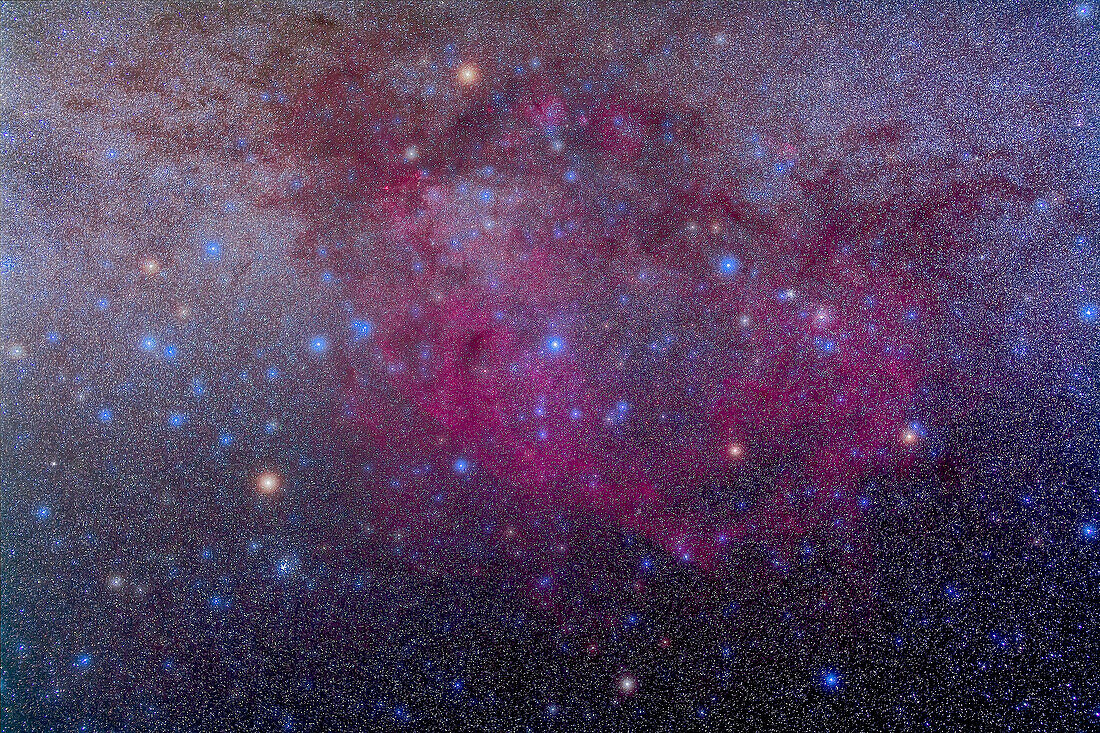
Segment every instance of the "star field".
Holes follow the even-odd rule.
[[[1099,725],[1100,491],[1097,5],[1093,3],[885,6],[844,3],[630,6],[539,2],[251,5],[6,4],[1,11],[4,102],[0,128],[4,206],[0,284],[2,598],[2,730],[1087,730]]]

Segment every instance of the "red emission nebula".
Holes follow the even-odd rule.
[[[589,81],[564,58],[542,57],[522,75],[507,74],[474,54],[456,60],[432,104],[388,81],[383,40],[353,39],[287,101],[265,155],[273,183],[266,204],[292,212],[302,224],[295,245],[304,267],[335,273],[360,324],[362,346],[342,354],[349,443],[408,464],[432,465],[440,482],[454,477],[470,491],[492,491],[528,512],[572,512],[643,537],[690,562],[713,568],[728,543],[764,542],[782,552],[819,527],[855,524],[861,481],[900,468],[926,448],[914,408],[919,383],[930,374],[926,317],[937,294],[927,291],[932,259],[961,254],[966,231],[987,206],[1029,206],[1037,194],[1005,179],[967,174],[960,166],[915,154],[914,131],[902,119],[869,119],[823,141],[796,127],[768,134],[746,122],[718,127],[694,99],[630,73]],[[375,503],[383,522],[417,534],[417,502],[406,488],[383,485]],[[698,487],[747,483],[766,473],[766,491],[717,509],[698,502]]]

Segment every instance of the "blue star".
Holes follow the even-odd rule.
[[[163,353],[166,360],[171,361],[175,360],[178,354],[178,351],[176,347],[171,345],[169,345],[164,348]]]
[[[155,337],[151,336],[146,336],[141,340],[140,345],[143,350],[147,352],[151,352],[156,349],[157,345],[157,341]]]
[[[1098,529],[1096,524],[1090,522],[1084,524],[1081,529],[1081,533],[1084,538],[1088,540],[1094,539],[1097,535]]]
[[[577,173],[571,169],[564,172],[564,180],[569,183],[572,183],[576,181],[578,177]]]
[[[740,270],[740,261],[732,254],[722,256],[718,263],[718,271],[720,275],[727,276],[733,276]]]
[[[267,369],[266,376],[269,381],[275,381],[279,375],[279,370],[273,366]]]
[[[91,664],[92,660],[90,654],[81,654],[75,659],[74,666],[80,669],[84,669],[88,668]]]
[[[234,438],[232,434],[226,432],[222,432],[219,438],[219,442],[221,446],[228,446],[233,443]]]
[[[547,347],[550,352],[556,354],[561,352],[565,347],[565,343],[563,339],[554,335],[547,340]]]
[[[309,349],[316,354],[323,354],[329,349],[329,343],[328,338],[322,335],[317,335],[310,340]]]
[[[1100,314],[1100,308],[1094,303],[1084,303],[1079,310],[1079,314],[1082,321],[1090,324],[1095,322]]]
[[[839,673],[832,671],[826,671],[822,677],[822,682],[825,688],[830,691],[837,689],[839,687],[841,680]]]
[[[468,459],[460,457],[455,459],[453,466],[454,472],[461,474],[466,474],[470,469],[470,463]]]
[[[50,507],[46,505],[42,505],[37,508],[35,513],[37,517],[41,520],[49,519],[52,514],[52,511]]]
[[[98,414],[98,418],[100,422],[105,424],[110,423],[113,419],[113,411],[106,407],[105,407],[100,410]]]
[[[187,420],[187,416],[183,413],[172,413],[169,417],[169,425],[173,427],[180,427],[185,424]]]
[[[96,304],[98,309],[102,310],[106,310],[109,306],[109,302],[107,298],[103,297],[97,299]]]
[[[209,240],[204,243],[204,255],[206,259],[214,261],[220,260],[222,253],[222,244],[216,240]]]

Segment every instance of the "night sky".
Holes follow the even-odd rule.
[[[877,4],[448,2],[397,4],[167,4],[141,6],[5,3],[1,10],[0,423],[1,725],[3,731],[284,731],[1091,730],[1100,724],[1100,4],[956,2],[904,8]]]

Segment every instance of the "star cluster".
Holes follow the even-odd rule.
[[[734,730],[1085,729],[1100,722],[1097,658],[1100,429],[1098,394],[1097,9],[1091,3],[997,8],[961,3],[904,10],[849,4],[592,6],[542,2],[344,6],[4,5],[3,24],[2,432],[2,706],[4,730]]]

